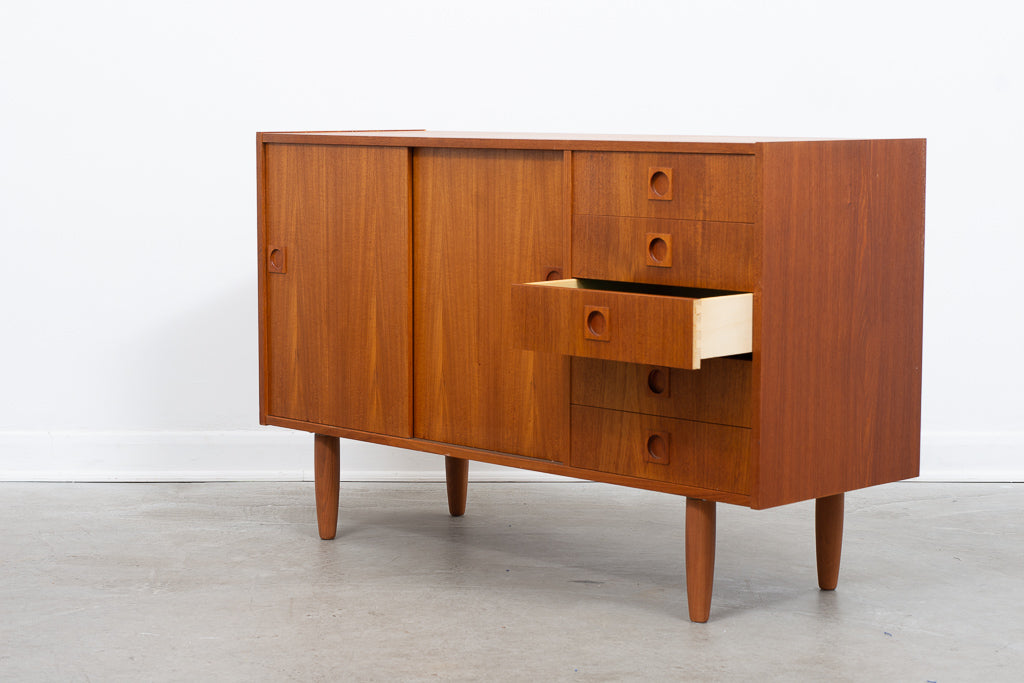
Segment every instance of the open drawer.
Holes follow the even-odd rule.
[[[701,359],[751,352],[752,348],[752,294],[592,280],[570,279],[512,285],[513,319],[515,323],[513,340],[517,347],[528,350],[688,369],[699,369]]]

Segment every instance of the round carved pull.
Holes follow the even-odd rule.
[[[672,200],[673,189],[672,176],[672,168],[668,167],[649,167],[648,172],[649,183],[648,192],[648,199],[669,201]]]
[[[645,239],[647,247],[646,254],[646,265],[651,266],[665,268],[672,268],[672,235],[668,233],[645,233]]]
[[[267,260],[267,268],[269,272],[276,273],[286,273],[286,250],[282,247],[270,247]]]
[[[596,337],[603,337],[607,332],[607,319],[601,310],[592,310],[587,317],[586,323],[590,334]]]
[[[668,387],[668,373],[664,370],[660,368],[653,368],[648,374],[647,381],[647,385],[652,394],[659,395],[664,393]]]
[[[657,171],[651,176],[650,183],[651,190],[660,197],[665,195],[671,187],[669,178],[667,174],[661,171]]]
[[[668,246],[664,239],[657,237],[652,240],[648,246],[649,253],[653,261],[661,263],[668,254]]]
[[[651,460],[659,462],[663,462],[667,460],[668,456],[668,444],[666,438],[660,434],[653,434],[648,438],[646,446],[648,455]]]
[[[545,277],[545,281],[553,281],[563,279],[561,271],[558,269],[550,269],[547,273]]]

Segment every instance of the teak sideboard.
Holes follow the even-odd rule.
[[[466,504],[468,461],[473,460],[686,496],[686,581],[690,619],[703,622],[709,615],[714,566],[716,502],[764,508],[815,498],[818,582],[825,591],[837,586],[846,491],[917,476],[919,455],[925,174],[925,141],[542,135],[368,131],[257,134],[258,196],[260,423],[314,432],[316,507],[321,538],[335,537],[339,489],[339,436],[445,455],[449,513],[461,516]]]

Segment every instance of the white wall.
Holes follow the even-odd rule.
[[[1022,106],[1020,18],[1014,3],[786,2],[351,2],[198,2],[6,2],[0,10],[0,383],[0,478],[308,477],[311,437],[257,427],[255,133],[259,130],[394,128],[584,132],[785,135],[929,138],[924,373],[924,472],[931,478],[1024,479],[1024,336],[1019,303],[1024,248]],[[439,472],[441,458],[349,443],[343,468],[357,476]]]

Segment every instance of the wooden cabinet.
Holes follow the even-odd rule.
[[[815,498],[819,585],[830,590],[837,583],[845,491],[916,476],[919,458],[925,145],[923,140],[786,140],[731,138],[533,136],[416,132],[259,133],[260,422],[314,432],[319,532],[333,538],[337,511],[339,436],[445,455],[450,513],[464,512],[469,459],[687,496],[687,586],[691,620],[707,620],[713,574],[716,502],[763,508]]]

